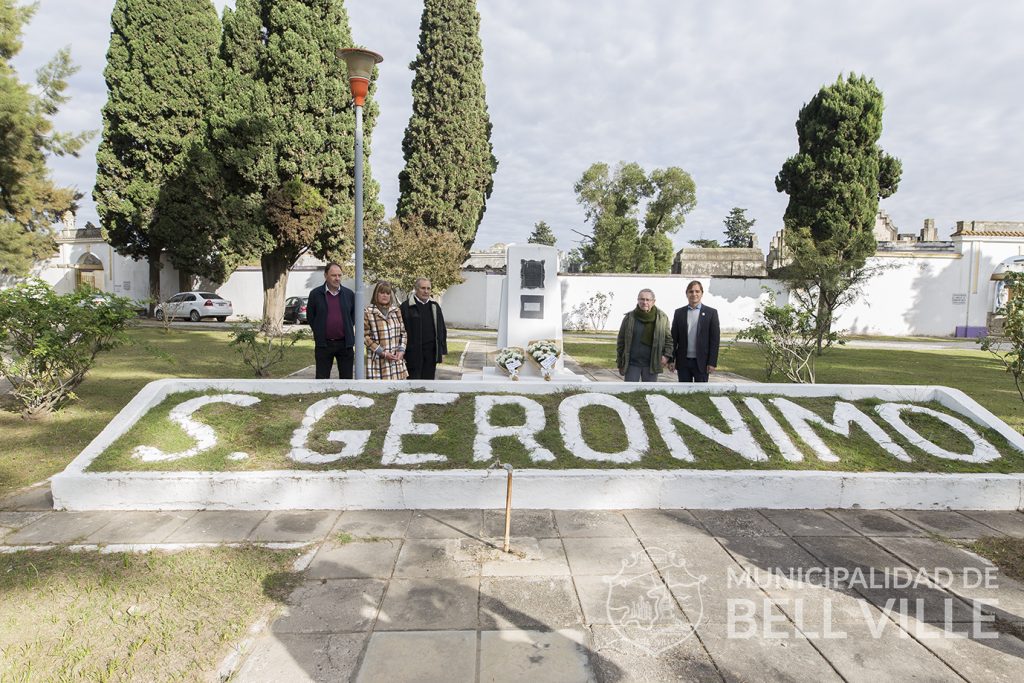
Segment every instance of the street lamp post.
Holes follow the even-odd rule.
[[[365,379],[365,364],[364,327],[365,291],[363,279],[363,251],[364,245],[363,228],[363,106],[368,93],[370,80],[375,65],[383,60],[382,56],[374,52],[358,48],[337,49],[337,55],[346,61],[351,93],[354,99],[356,120],[355,131],[355,159],[354,198],[355,226],[354,230],[355,248],[355,269],[354,372],[355,379]]]

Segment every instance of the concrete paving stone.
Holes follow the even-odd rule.
[[[705,625],[715,625],[752,618],[761,618],[767,614],[773,615],[777,618],[786,619],[785,614],[762,590],[751,588],[723,588],[702,583],[699,587],[685,586],[673,586],[671,590],[677,601],[681,606],[688,621],[696,626],[699,633]]]
[[[991,571],[997,569],[992,562],[976,554],[941,541],[930,538],[916,538],[881,537],[872,539],[915,569],[922,569],[930,573],[937,571],[945,573],[963,574],[965,570],[983,574],[987,570]]]
[[[337,634],[267,634],[262,635],[254,644],[251,653],[231,680],[243,683],[277,683],[284,681],[292,683],[348,681],[354,676],[359,656],[368,637],[367,633]]]
[[[196,512],[192,511],[120,511],[114,519],[85,538],[83,542],[108,544],[121,543],[161,543],[174,531],[183,525]]]
[[[904,537],[921,536],[927,536],[928,532],[900,517],[891,511],[883,510],[837,509],[827,511],[832,516],[849,527],[867,536],[900,536]]]
[[[53,500],[48,483],[41,486],[37,486],[7,497],[0,499],[0,510],[7,511],[53,511]]]
[[[383,539],[378,541],[364,541],[356,540],[340,545],[330,542],[324,543],[319,549],[306,571],[306,578],[313,579],[369,578],[391,578],[402,543],[401,539]]]
[[[1020,511],[990,511],[971,510],[960,512],[962,514],[1009,536],[1017,538],[1024,538],[1024,514]]]
[[[445,631],[474,629],[478,628],[479,578],[473,577],[453,579],[394,579],[390,581],[375,627],[377,631],[396,630],[406,631],[419,630],[440,630]]]
[[[68,544],[78,542],[112,521],[121,513],[106,511],[94,511],[90,512],[51,512],[15,532],[5,536],[4,542],[9,545],[60,544]]]
[[[756,510],[694,510],[693,513],[704,526],[716,537],[748,537],[781,536],[785,535],[781,529],[770,522],[766,517]]]
[[[821,563],[790,537],[736,537],[722,539],[722,544],[740,565],[746,568],[755,576],[765,573],[794,578],[806,574],[807,570],[821,567]]]
[[[428,631],[424,632],[376,632],[371,635],[358,675],[355,683],[452,683],[475,680],[477,659],[477,631]]]
[[[887,614],[898,623],[910,619],[915,619],[929,623],[962,625],[973,623],[975,616],[971,606],[952,593],[937,586],[931,587],[920,586],[905,588],[857,588],[856,592]]]
[[[552,632],[521,631],[483,631],[480,638],[480,671],[479,680],[483,683],[519,683],[523,681],[557,681],[561,683],[591,683],[597,680],[591,665],[587,632],[576,629],[566,629]]]
[[[1004,534],[955,511],[943,510],[901,510],[896,513],[929,532],[950,538],[965,539],[972,539],[984,536],[1000,536]]]
[[[687,619],[680,607],[672,589],[668,587],[655,571],[641,575],[631,575],[620,577],[621,581],[610,581],[611,577],[591,576],[574,576],[574,582],[586,624],[618,624],[626,626],[638,622],[653,626],[677,626],[687,623]]]
[[[774,524],[791,536],[857,536],[858,532],[824,511],[816,510],[763,510],[762,513]]]
[[[358,537],[381,538],[401,538],[405,536],[413,514],[413,510],[356,510],[342,512],[331,534],[343,532]]]
[[[1024,659],[1024,642],[1013,636],[1003,633],[992,634],[990,625],[986,624],[983,632],[996,637],[990,638],[975,638],[964,636],[971,630],[966,627],[960,627],[958,633],[930,624],[913,621],[909,626],[910,633],[929,650],[968,681],[983,681],[987,683],[1018,683],[1021,679],[1022,663]]]
[[[414,512],[407,531],[407,537],[417,539],[477,537],[482,536],[482,510],[423,510]]]
[[[614,576],[620,572],[628,574],[640,574],[652,571],[654,567],[644,548],[635,537],[633,538],[563,538],[563,543],[572,573],[576,576],[599,575]]]
[[[557,538],[559,534],[555,527],[553,511],[549,510],[518,510],[514,509],[511,514],[510,535],[520,537],[549,538]],[[505,510],[485,510],[483,519],[484,525],[483,532],[484,536],[493,538],[504,537]]]
[[[979,581],[967,580],[973,577],[964,576],[962,581],[954,581],[949,589],[970,604],[978,603],[978,609],[985,614],[991,614],[1012,622],[1024,624],[1024,584],[1001,575],[982,577]]]
[[[894,623],[882,616],[883,621],[876,621],[872,624],[861,622],[845,623],[830,632],[804,633],[845,680],[851,683],[875,683],[889,680],[926,682],[930,683],[959,682],[964,680],[941,660]]]
[[[904,563],[867,538],[849,537],[794,537],[796,541],[821,562],[822,566],[831,568],[860,569],[863,573],[873,569],[876,573],[897,570],[904,572],[909,571],[909,567]]]
[[[775,622],[763,623],[758,621],[753,624],[737,624],[731,634],[728,624],[711,624],[700,631],[702,641],[715,663],[720,673],[726,681],[806,681],[825,682],[842,680],[824,657],[815,650],[808,640],[787,622]],[[773,637],[763,637],[767,633]]]
[[[582,625],[582,612],[573,582],[569,577],[489,577],[481,580],[480,589],[479,622],[481,630],[518,629],[533,631],[550,631],[565,628],[575,628]]]
[[[386,582],[374,579],[306,580],[296,588],[287,599],[281,615],[272,624],[271,629],[274,634],[287,633],[299,634],[310,633],[334,633],[367,631],[375,621]]]
[[[481,575],[486,576],[570,576],[570,571],[562,541],[557,538],[522,538],[512,537],[510,541],[510,553],[503,552],[503,539],[490,539],[494,548],[487,548],[481,557],[482,561]]]
[[[692,538],[668,538],[646,542],[645,546],[649,556],[658,568],[663,570],[670,566],[684,566],[695,574],[721,578],[723,582],[729,570],[742,572],[742,568],[715,538],[690,537]]]
[[[46,511],[0,511],[0,527],[10,530],[17,530],[39,519],[48,513]]]
[[[878,607],[852,589],[833,589],[820,586],[811,585],[802,587],[772,588],[763,588],[769,597],[789,619],[809,637],[812,631],[816,634],[826,633],[826,628],[831,624],[830,630],[836,630],[835,625],[878,623],[887,619]]]
[[[164,542],[173,543],[208,542],[212,543],[223,542],[240,542],[246,540],[254,529],[267,515],[267,511],[199,511],[166,538]]]
[[[710,534],[690,511],[678,509],[666,509],[664,510],[628,510],[623,513],[636,534],[645,544],[662,542],[662,539],[679,537],[688,538],[711,538]]]
[[[635,538],[635,533],[626,520],[622,513],[614,511],[572,510],[557,510],[554,515],[559,534],[564,538],[606,537],[613,538]]]
[[[477,540],[464,538],[460,539],[408,539],[404,541],[393,574],[395,578],[454,578],[479,576],[481,569],[481,558],[486,556],[492,551],[491,547]]]
[[[687,629],[623,627],[596,625],[591,628],[592,634],[592,646],[591,663],[600,681],[634,681],[648,683],[660,683],[664,681],[722,681],[710,657],[688,625]]]
[[[271,511],[250,535],[249,540],[257,542],[304,542],[319,541],[326,537],[338,518],[340,513],[336,511],[310,510],[300,510],[296,511]]]

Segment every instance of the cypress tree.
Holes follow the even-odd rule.
[[[354,110],[343,61],[336,56],[336,49],[353,46],[347,16],[341,0],[237,0],[234,10],[225,9],[223,55],[226,65],[224,99],[213,126],[214,150],[222,165],[225,190],[222,234],[236,251],[260,262],[263,273],[265,326],[279,325],[283,315],[285,287],[290,266],[305,252],[347,264],[353,254],[354,184]],[[364,209],[366,223],[383,220],[383,212],[368,162],[364,164]],[[364,107],[364,161],[368,161],[378,108],[370,92]]]
[[[556,246],[557,239],[549,225],[545,221],[541,220],[536,223],[533,231],[526,242],[533,244],[539,244],[549,246]]]
[[[97,178],[93,195],[107,239],[121,255],[149,261],[150,298],[157,300],[161,298],[159,277],[161,253],[167,248],[173,260],[176,247],[186,243],[190,236],[173,229],[157,230],[162,192],[166,212],[167,186],[188,170],[188,159],[205,149],[207,133],[205,117],[216,98],[215,75],[219,70],[220,22],[211,0],[117,0],[111,16],[112,31],[104,73],[109,95],[102,112],[103,132],[97,155]],[[178,197],[177,202],[187,207],[188,197]]]
[[[18,77],[10,61],[22,48],[21,33],[24,25],[31,17],[37,6],[18,7],[12,0],[0,0],[0,273],[26,275],[35,261],[52,255],[56,249],[51,226],[65,210],[72,209],[79,196],[73,189],[59,187],[54,183],[46,163],[48,155],[76,154],[92,134],[68,135],[54,132],[51,119],[66,100],[64,93],[68,77],[75,71],[68,49],[62,50],[36,74],[39,94],[35,94]]]
[[[750,247],[753,235],[752,230],[753,225],[756,223],[756,219],[748,219],[745,214],[746,209],[738,207],[733,207],[728,215],[724,220],[725,232],[725,246],[733,248],[743,248]]]
[[[875,252],[876,244],[873,229],[880,199],[891,196],[897,189],[901,173],[901,162],[884,152],[877,144],[882,132],[883,96],[872,79],[851,74],[845,81],[841,77],[833,84],[822,88],[800,111],[796,125],[798,136],[798,153],[786,161],[776,179],[777,190],[789,194],[789,201],[784,217],[786,248],[793,257],[793,264],[781,275],[791,288],[809,294],[814,300],[819,348],[830,331],[835,310],[848,301],[848,295],[864,278],[867,259]]]
[[[467,251],[471,247],[493,188],[493,176],[497,167],[490,140],[491,128],[485,97],[482,46],[479,35],[480,20],[474,0],[424,0],[417,57],[409,66],[415,73],[412,85],[413,110],[403,141],[405,166],[399,177],[400,194],[397,207],[397,217],[404,222],[417,217],[427,228],[458,233]]]

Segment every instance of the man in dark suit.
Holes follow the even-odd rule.
[[[680,382],[708,382],[709,374],[716,369],[720,343],[720,330],[718,314],[715,309],[701,304],[703,293],[703,285],[698,281],[693,281],[688,284],[686,293],[689,305],[675,310],[671,332],[674,345],[677,374]]]
[[[407,334],[407,339],[405,360],[410,379],[435,379],[436,366],[447,352],[446,337],[446,328],[440,305],[431,298],[432,289],[430,280],[424,277],[416,279],[413,293],[400,307]]]
[[[337,263],[329,263],[325,269],[325,284],[310,290],[307,303],[307,323],[312,328],[315,344],[316,379],[329,379],[336,358],[340,379],[353,379],[355,295],[353,291],[341,285],[342,269]]]

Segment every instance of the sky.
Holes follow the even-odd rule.
[[[899,192],[880,203],[901,232],[919,232],[925,218],[935,218],[941,239],[948,236],[957,220],[1024,220],[1024,3],[1001,0],[778,0],[756,3],[745,0],[483,0],[478,3],[492,141],[499,166],[474,248],[525,241],[539,219],[551,224],[562,250],[578,245],[578,232],[591,233],[572,188],[587,167],[596,162],[637,162],[647,170],[677,165],[694,176],[698,203],[673,239],[678,249],[694,238],[721,239],[723,219],[735,205],[746,209],[763,250],[781,226],[788,197],[775,191],[774,179],[784,161],[798,150],[794,124],[801,107],[823,86],[852,71],[873,78],[886,98],[881,146],[904,163]],[[411,110],[411,62],[415,57],[422,3],[411,0],[345,0],[355,42],[384,55],[375,95],[382,111],[374,131],[371,164],[388,215],[394,214],[402,159],[401,143]],[[106,94],[103,76],[113,0],[42,0],[15,64],[26,81],[61,47],[69,44],[80,70],[69,82],[70,101],[55,120],[62,131],[99,130]],[[77,220],[99,222],[91,198],[98,138],[77,158],[57,158],[51,164],[58,181],[86,193]]]

